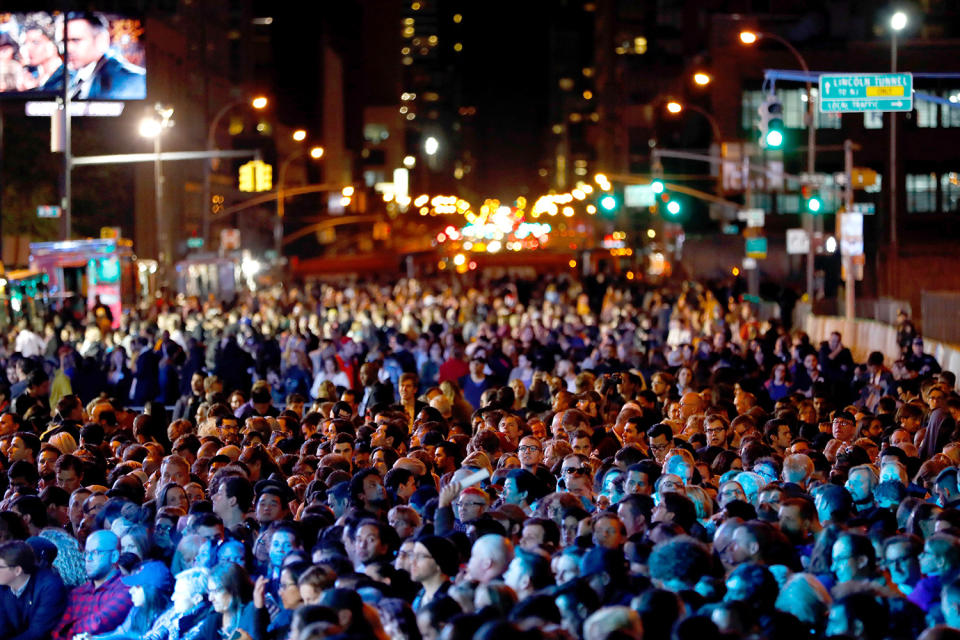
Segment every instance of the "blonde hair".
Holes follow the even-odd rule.
[[[63,454],[73,454],[78,447],[77,442],[71,434],[67,432],[61,432],[56,434],[55,434],[49,438],[49,443],[58,449]]]

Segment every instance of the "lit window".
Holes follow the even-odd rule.
[[[906,183],[907,213],[917,213],[932,212],[936,210],[936,195],[937,185],[936,174],[931,173],[927,174],[906,174]]]
[[[864,129],[883,129],[883,116],[882,112],[864,112]]]
[[[960,211],[960,173],[956,172],[949,172],[941,175],[941,179],[942,211],[947,212],[955,212]]]
[[[914,100],[914,107],[916,110],[916,122],[918,128],[934,128],[938,127],[939,105],[934,103],[920,100]]]
[[[942,126],[946,128],[953,128],[960,127],[960,89],[954,89],[943,92],[943,97],[949,101],[952,105],[940,105],[941,111],[941,118]]]

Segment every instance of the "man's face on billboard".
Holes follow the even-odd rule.
[[[79,69],[98,60],[106,49],[106,42],[109,36],[105,33],[98,33],[86,20],[70,20],[68,24],[68,60],[70,69]]]

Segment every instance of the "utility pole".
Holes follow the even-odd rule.
[[[856,280],[853,268],[853,256],[841,256],[845,279],[845,320],[852,321],[855,317],[855,286]],[[847,138],[844,142],[844,155],[846,182],[844,210],[845,208],[845,215],[853,213],[854,204],[853,165],[853,142]],[[837,235],[842,243],[843,238],[842,233]]]

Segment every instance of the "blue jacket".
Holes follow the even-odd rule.
[[[46,640],[62,618],[67,604],[68,592],[62,580],[57,573],[48,569],[38,569],[36,573],[30,578],[23,592],[18,598],[7,585],[0,587],[0,638],[7,640]]]
[[[141,100],[146,98],[146,81],[144,69],[115,56],[108,52],[103,55],[97,63],[91,79],[87,99]]]

